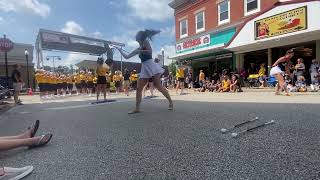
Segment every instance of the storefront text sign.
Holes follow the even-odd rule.
[[[255,40],[262,39],[277,36],[285,34],[290,33],[307,29],[307,6],[306,6],[288,11],[269,17],[259,20],[255,21]]]
[[[190,50],[194,49],[195,48],[206,45],[209,45],[210,43],[210,34],[204,36],[202,36],[198,38],[190,39],[176,45],[176,49],[177,53],[179,53],[183,51]]]

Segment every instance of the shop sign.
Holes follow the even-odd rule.
[[[307,28],[307,6],[302,7],[298,8],[288,11],[272,16],[259,20],[255,21],[255,40],[262,39],[277,36],[308,29]]]
[[[53,33],[48,33],[44,32],[43,34],[42,32],[42,38],[45,43],[56,43],[69,44],[68,37],[64,35],[61,35]]]
[[[209,45],[210,43],[210,34],[196,38],[187,40],[184,42],[180,43],[176,45],[176,51],[179,52],[187,50],[191,50],[198,47],[206,45]]]

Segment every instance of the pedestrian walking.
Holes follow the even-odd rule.
[[[14,96],[14,101],[16,105],[23,105],[20,99],[19,100],[19,95],[23,85],[23,81],[22,79],[21,72],[19,71],[21,67],[19,64],[16,64],[13,66],[14,70],[12,72],[12,73],[11,77],[13,82]]]

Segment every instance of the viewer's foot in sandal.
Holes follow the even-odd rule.
[[[33,138],[36,134],[39,127],[40,122],[41,121],[37,120],[36,121],[33,125],[28,128],[28,136],[29,138]]]
[[[49,143],[52,138],[53,134],[45,134],[47,135],[43,135],[37,138],[39,139],[32,145],[28,147],[30,148],[35,148],[44,146]]]

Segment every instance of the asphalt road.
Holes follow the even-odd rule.
[[[67,180],[74,179],[80,180],[93,179],[254,179],[320,179],[320,143],[319,139],[320,131],[320,105],[312,104],[270,104],[248,103],[216,103],[180,101],[175,102],[176,108],[174,112],[167,111],[167,103],[163,100],[146,100],[143,105],[143,113],[134,115],[127,115],[127,111],[134,105],[133,99],[112,104],[92,106],[85,102],[38,104],[21,106],[1,115],[0,124],[0,135],[10,135],[21,131],[37,119],[41,119],[39,134],[52,131],[54,135],[52,142],[46,147],[31,150],[21,149],[0,153],[0,164],[16,167],[30,165],[35,167],[34,172],[25,179]],[[274,119],[277,123],[233,139],[230,134],[221,134],[218,130],[255,117],[260,116],[260,120],[237,131]]]

